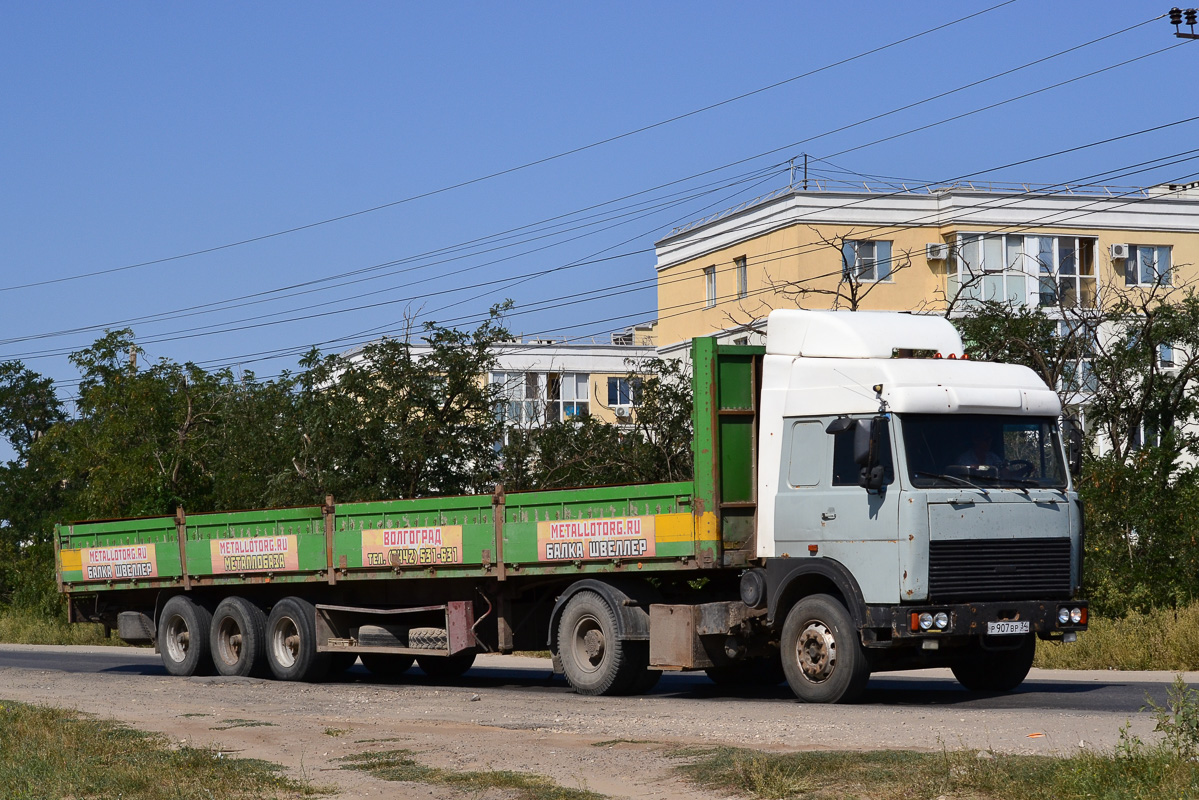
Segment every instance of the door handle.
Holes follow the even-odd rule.
[[[831,521],[836,519],[836,514],[834,509],[829,509],[828,511],[822,512],[821,517],[823,521]]]

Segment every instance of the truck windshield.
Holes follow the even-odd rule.
[[[1055,419],[1046,418],[993,415],[935,415],[903,415],[901,423],[909,477],[913,485],[919,487],[942,487],[972,485],[989,488],[1065,487],[1066,479]]]

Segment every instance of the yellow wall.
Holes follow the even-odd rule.
[[[844,225],[792,225],[660,270],[658,276],[658,344],[664,346],[736,327],[765,317],[771,309],[800,307],[813,309],[848,308],[846,299],[833,297],[840,281],[842,259],[836,238],[892,241],[893,276],[890,283],[869,284],[859,309],[944,312],[947,270],[955,270],[954,261],[929,262],[924,255],[926,242],[955,242],[958,233],[988,233],[1097,237],[1096,258],[1100,286],[1123,287],[1123,262],[1113,262],[1108,255],[1111,243],[1138,245],[1171,245],[1174,286],[1199,278],[1199,233],[1040,227],[1016,230],[1011,226],[955,224],[945,226],[924,226],[885,230],[869,225],[855,227]],[[717,305],[705,308],[704,268],[715,266]],[[747,257],[747,297],[738,300],[734,258]],[[801,286],[814,291],[799,296],[794,289]]]

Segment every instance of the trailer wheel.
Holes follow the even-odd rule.
[[[1026,634],[1017,648],[1009,650],[984,650],[977,642],[954,660],[950,668],[961,686],[971,691],[1010,692],[1018,687],[1026,677],[1031,668],[1035,653],[1035,634]]]
[[[380,677],[393,677],[401,675],[411,668],[415,660],[414,655],[400,654],[390,654],[369,652],[358,655],[364,667],[373,674]]]
[[[241,597],[224,597],[213,614],[210,632],[212,658],[218,673],[227,676],[240,676],[261,675],[267,672],[265,657],[265,637],[266,615],[258,606]]]
[[[785,619],[781,639],[781,660],[788,684],[796,696],[805,702],[826,703],[850,702],[862,694],[870,674],[864,650],[848,612],[838,600],[828,595],[818,594],[803,598],[792,608]]]
[[[557,641],[564,674],[577,693],[587,695],[612,695],[623,694],[632,688],[647,666],[633,651],[638,643],[625,643],[616,638],[616,614],[599,594],[589,591],[580,591],[568,600],[561,616]]]
[[[476,655],[475,650],[468,650],[449,656],[421,655],[416,656],[416,662],[423,672],[430,677],[436,679],[447,679],[459,677],[468,671],[473,665]]]
[[[190,676],[209,672],[212,666],[209,638],[212,617],[207,609],[183,595],[177,595],[167,601],[160,614],[158,628],[158,642],[162,660],[168,673],[178,676]]]
[[[311,682],[320,680],[328,671],[330,664],[330,654],[316,652],[315,607],[307,601],[296,597],[287,597],[277,602],[272,609],[266,624],[267,637],[266,642],[267,661],[274,676],[280,680],[303,681]]]

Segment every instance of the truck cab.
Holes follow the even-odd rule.
[[[827,702],[847,699],[861,691],[870,671],[947,665],[966,688],[1001,691],[1018,686],[1031,666],[1036,637],[1071,640],[1086,626],[1086,604],[1074,599],[1081,582],[1082,516],[1059,432],[1060,401],[1026,366],[969,361],[955,328],[944,318],[889,313],[782,310],[771,313],[760,379],[755,555],[767,620],[779,631],[783,665],[789,684],[802,699]]]

